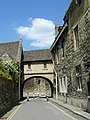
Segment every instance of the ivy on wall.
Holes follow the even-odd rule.
[[[6,62],[2,62],[4,61],[0,60],[0,76],[8,80],[11,80],[15,82],[18,82],[18,63],[14,61]]]

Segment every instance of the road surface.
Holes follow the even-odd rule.
[[[48,101],[47,101],[44,99],[37,98],[38,99],[34,98],[36,99],[33,99],[29,101],[24,102],[23,104],[18,107],[18,110],[14,111],[14,113],[12,115],[8,120],[77,120],[71,116],[59,108],[54,105]]]

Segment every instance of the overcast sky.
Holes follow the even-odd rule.
[[[62,25],[63,23],[63,18],[67,9],[68,8],[71,1],[72,0],[0,0],[0,42],[15,41],[20,40],[18,39],[22,38],[24,51],[25,50],[29,50],[40,49],[50,48],[50,47],[54,40],[55,34],[55,25],[57,24]]]

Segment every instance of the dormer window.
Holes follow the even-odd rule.
[[[5,53],[0,57],[0,59],[4,62],[11,62],[12,60],[11,56],[9,54]]]

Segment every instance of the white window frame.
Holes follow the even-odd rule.
[[[63,76],[59,81],[60,81],[60,93],[67,93],[67,76]]]
[[[80,65],[76,66],[76,69],[78,68],[79,66],[80,68],[79,67],[80,70],[78,73],[77,70],[76,71],[76,80],[78,87],[77,86],[77,91],[82,91],[82,81],[81,74],[81,66]]]

